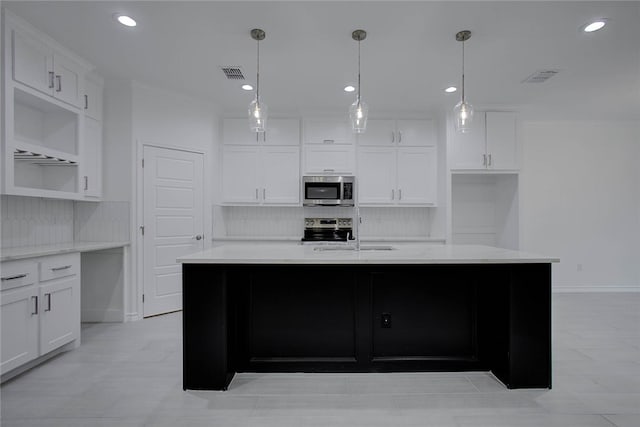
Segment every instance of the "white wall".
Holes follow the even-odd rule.
[[[640,163],[640,127],[637,123],[589,122],[529,122],[523,124],[523,166],[521,176],[521,194],[522,250],[560,257],[561,263],[553,265],[553,281],[555,290],[640,290]]]
[[[134,149],[132,142],[133,138],[132,129],[132,86],[130,81],[120,80],[106,80],[104,89],[103,146],[103,201],[122,201],[131,202],[132,192],[132,170],[128,166],[132,160]]]

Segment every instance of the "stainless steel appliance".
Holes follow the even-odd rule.
[[[354,206],[355,196],[355,177],[351,176],[303,176],[303,206]]]
[[[305,223],[304,234],[301,240],[303,244],[341,243],[345,243],[354,239],[353,230],[353,218],[305,218]]]

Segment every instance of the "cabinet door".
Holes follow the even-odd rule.
[[[437,152],[435,147],[418,147],[414,148],[399,148],[397,165],[398,175],[398,203],[412,205],[435,205],[437,201]]]
[[[82,166],[84,173],[83,180],[84,197],[99,198],[102,196],[102,126],[100,122],[89,117],[85,117],[84,122],[85,131],[84,136],[84,153],[82,161]]]
[[[484,112],[475,112],[470,130],[466,133],[457,132],[453,127],[453,122],[449,124],[450,128],[448,132],[448,151],[451,158],[450,165],[452,169],[467,169],[472,170],[485,169],[486,160],[485,127],[485,116]]]
[[[13,32],[13,76],[14,80],[47,94],[51,95],[54,86],[53,63],[53,57],[51,49],[39,40],[15,30]]]
[[[358,175],[357,190],[359,203],[364,204],[393,204],[397,196],[396,181],[396,149],[392,148],[384,148],[360,147],[358,157]]]
[[[349,124],[346,120],[338,119],[308,119],[304,121],[304,144],[353,144],[354,138],[352,131]]]
[[[2,292],[1,297],[0,315],[1,333],[1,349],[0,372],[3,374],[31,360],[35,359],[38,355],[38,310],[42,308],[38,306],[38,291],[35,285]]]
[[[434,121],[432,120],[397,120],[397,134],[396,139],[399,146],[436,146],[437,142]]]
[[[261,182],[262,188],[262,201],[266,204],[298,204],[300,200],[300,155],[298,147],[283,146],[281,147],[264,147],[262,150],[261,162],[262,176]]]
[[[263,142],[267,145],[278,145],[280,146],[285,145],[296,146],[300,145],[300,131],[299,120],[295,119],[269,119],[267,122],[267,130],[258,138],[259,142]]]
[[[67,343],[79,338],[80,314],[79,276],[75,275],[62,279],[58,279],[47,284],[42,284],[39,291],[40,301],[40,355],[45,354]]]
[[[367,127],[366,132],[357,136],[358,142],[359,145],[372,146],[393,146],[396,141],[396,137],[395,120],[385,120],[369,119],[367,122]]]
[[[84,74],[82,68],[70,59],[60,54],[54,55],[54,71],[55,77],[53,94],[58,99],[74,106],[84,108],[84,98],[83,94],[84,80]]]
[[[354,146],[330,144],[325,145],[315,144],[310,144],[303,147],[304,167],[304,174],[330,174],[337,173],[352,174],[354,170],[355,156]]]
[[[243,147],[225,146],[223,150],[223,202],[228,203],[255,204],[259,203],[258,165],[259,147]]]
[[[488,157],[487,164],[488,168],[498,170],[515,170],[519,168],[518,155],[518,147],[516,129],[516,114],[512,112],[486,112],[486,131],[487,151]]]
[[[102,121],[102,103],[103,99],[102,94],[102,86],[90,80],[85,80],[85,97],[84,101],[85,115],[90,117],[98,121]]]
[[[224,119],[222,126],[223,144],[228,145],[258,145],[259,133],[254,132],[249,129],[249,124],[248,119],[245,118],[241,119]],[[270,121],[266,122],[270,124]]]

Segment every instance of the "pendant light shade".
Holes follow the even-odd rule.
[[[262,100],[260,96],[260,82],[259,78],[260,74],[260,56],[259,45],[260,41],[264,39],[266,35],[262,29],[253,29],[251,32],[251,37],[257,41],[257,67],[256,90],[256,94],[254,99],[249,106],[248,111],[249,125],[252,132],[264,132],[266,128],[266,123],[268,111],[268,107]]]
[[[368,114],[368,105],[362,101],[361,94],[360,61],[360,42],[366,38],[366,31],[362,30],[356,30],[352,32],[352,38],[358,42],[358,78],[357,97],[354,103],[350,106],[349,113],[352,129],[354,133],[365,133]]]
[[[456,131],[463,133],[468,132],[473,118],[473,107],[465,99],[465,85],[464,62],[464,42],[468,40],[471,36],[471,32],[467,30],[463,30],[456,34],[456,40],[462,43],[462,71],[461,94],[461,100],[454,108],[454,122]]]

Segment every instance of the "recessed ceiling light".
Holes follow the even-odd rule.
[[[453,86],[452,86],[445,88],[445,92],[450,93],[456,92],[457,91],[457,87]]]
[[[138,24],[137,23],[134,19],[129,16],[122,14],[115,14],[116,18],[119,23],[128,27],[134,27]]]
[[[605,20],[598,20],[588,24],[584,27],[583,31],[588,33],[597,31],[603,28],[606,24]]]
[[[247,91],[251,91],[255,88],[252,85],[248,84],[244,84],[240,87],[244,90]]]
[[[353,92],[355,91],[355,87],[351,85],[349,85],[344,88],[345,93],[346,92]]]

